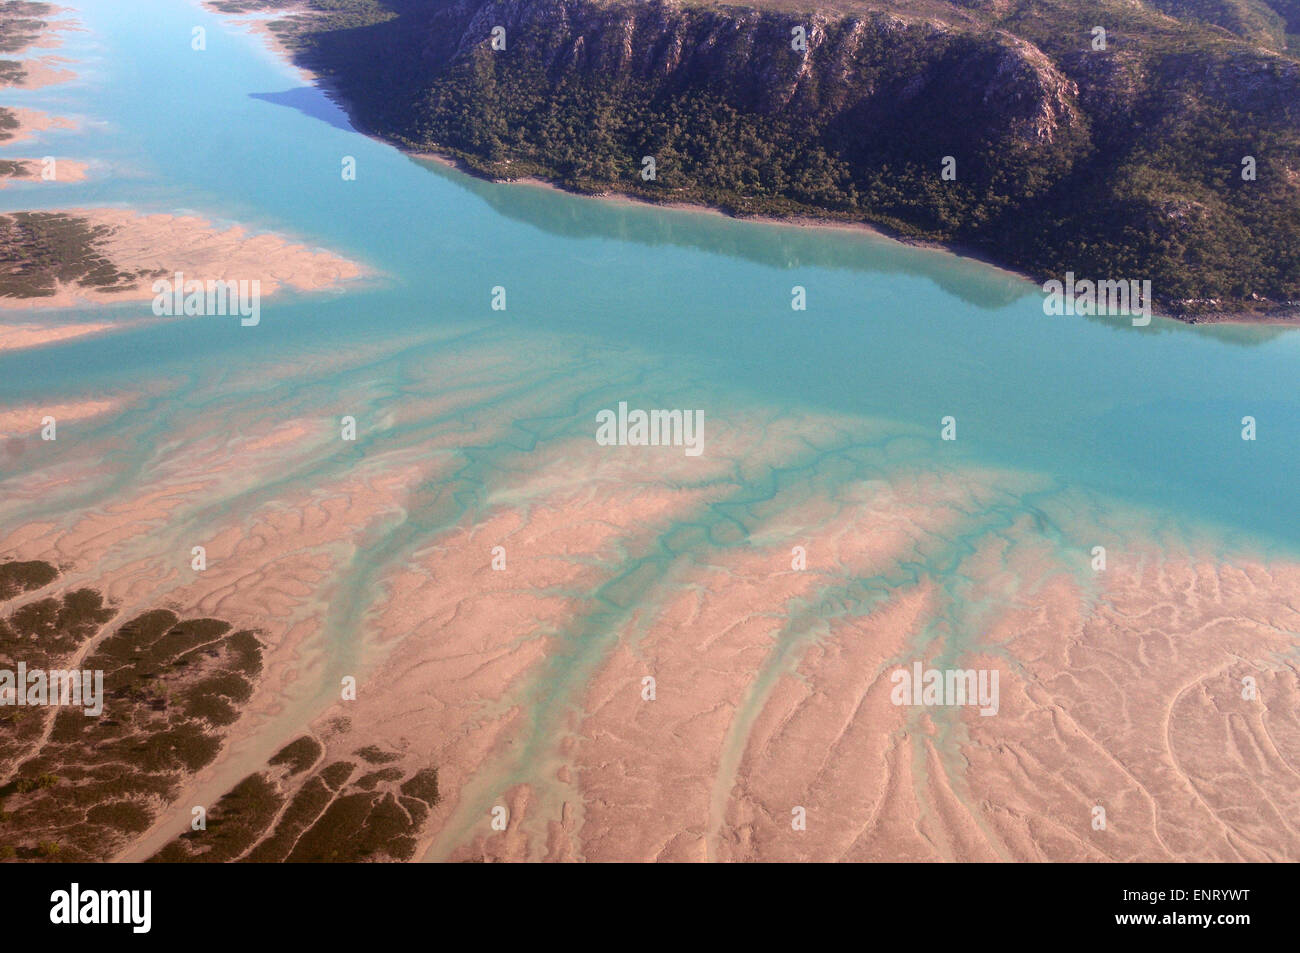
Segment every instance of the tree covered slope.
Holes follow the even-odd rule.
[[[806,214],[873,223],[906,237],[962,244],[1036,275],[1149,280],[1163,309],[1182,316],[1294,310],[1300,302],[1300,63],[1287,46],[1300,28],[1298,0],[988,0],[907,2],[764,0],[735,4],[607,0],[227,0],[212,5],[228,12],[285,8],[273,27],[303,61],[338,88],[361,125],[409,149],[450,152],[493,177],[541,176],[580,191],[621,191],[656,200],[706,203],[741,214]],[[504,28],[504,49],[492,49],[491,35]],[[643,176],[645,156],[654,158],[654,179]]]

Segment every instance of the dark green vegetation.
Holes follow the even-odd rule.
[[[24,50],[37,40],[49,24],[42,18],[55,13],[55,7],[50,4],[25,0],[3,0],[0,4],[0,54],[12,54]],[[0,59],[0,85],[17,85],[25,79],[26,73],[19,61]]]
[[[50,564],[40,561],[8,561],[0,564],[0,601],[8,600],[17,595],[42,588],[58,577],[58,570]]]
[[[13,138],[20,124],[17,114],[12,110],[0,106],[0,141],[5,141]],[[0,69],[2,69],[2,61],[0,61]],[[0,80],[2,80],[2,74],[0,74]]]
[[[4,0],[0,5],[0,53],[8,54],[22,51],[36,41],[48,26],[48,22],[43,18],[48,17],[55,12],[55,7],[50,4],[25,0]]]
[[[318,761],[325,750],[317,740],[305,735],[285,747],[268,761],[269,769],[247,777],[219,801],[208,817],[206,830],[186,832],[150,859],[159,862],[220,862],[238,860],[253,862],[350,862],[412,859],[416,846],[416,836],[439,798],[436,769],[420,769],[404,780],[406,772],[397,767],[383,768],[352,780],[359,766],[351,760],[334,761],[303,777],[303,772]],[[373,764],[401,761],[401,754],[383,751],[372,745],[355,752],[363,761]]]
[[[102,670],[105,706],[100,717],[87,717],[82,707],[0,707],[0,857],[19,859],[100,860],[111,857],[130,837],[147,829],[161,806],[176,796],[181,781],[217,757],[224,728],[235,721],[261,670],[261,647],[254,635],[216,619],[183,620],[167,609],[144,613],[108,631],[115,612],[95,590],[82,588],[22,603],[0,619],[0,669],[15,671],[20,661],[30,670]],[[0,562],[0,601],[10,602],[56,581],[59,571],[45,562]],[[91,649],[74,665],[75,653],[97,638]]]
[[[1166,0],[1122,5],[1094,0],[906,0],[896,3],[759,0],[735,6],[606,0],[304,0],[311,13],[272,24],[302,63],[325,76],[366,128],[407,148],[452,154],[489,178],[545,177],[582,192],[620,191],[652,200],[705,203],[739,214],[800,215],[873,223],[904,237],[970,246],[1035,275],[1151,280],[1161,306],[1179,315],[1284,310],[1300,301],[1300,65],[1285,46],[1300,24],[1296,0]],[[231,11],[286,8],[285,0],[229,0],[214,6]],[[507,50],[492,52],[488,32],[495,25],[506,27]],[[790,49],[794,25],[808,29],[808,52]],[[655,156],[658,177],[642,181],[642,157]],[[944,155],[956,159],[956,181],[939,176]],[[1091,48],[1096,24],[1107,28],[1106,50]],[[1255,157],[1257,179],[1241,178],[1245,156]]]
[[[85,218],[60,212],[17,212],[0,215],[0,297],[29,298],[54,296],[60,285],[71,285],[104,292],[127,291],[142,279],[159,276],[163,273],[122,271],[104,255],[102,241],[110,232],[110,226],[91,223]]]
[[[303,736],[285,747],[269,760],[268,764],[272,766],[288,765],[290,776],[300,774],[310,768],[319,760],[323,753],[323,748],[315,739],[308,736]]]
[[[34,175],[37,167],[35,163],[21,160],[0,159],[0,177],[28,177]]]
[[[1287,49],[1296,50],[1300,32],[1300,4],[1295,0],[1153,0],[1152,6],[1174,17],[1221,27],[1264,48],[1279,51]]]

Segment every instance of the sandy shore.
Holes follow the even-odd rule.
[[[487,176],[456,155],[424,150],[418,151],[402,150],[414,158],[435,162],[458,171],[496,184],[540,188],[582,199],[719,216],[737,221],[757,224],[844,231],[870,235],[921,250],[970,260],[1040,287],[1047,278],[1009,267],[981,251],[965,246],[903,237],[868,223],[805,215],[782,217],[766,215],[739,215],[712,206],[683,202],[659,202],[631,193],[614,191],[594,194],[571,191],[554,182],[530,176],[504,179]],[[1213,312],[1191,315],[1176,315],[1155,309],[1153,314],[1190,324],[1238,324],[1300,327],[1300,309],[1275,311],[1259,315],[1229,312]],[[346,109],[346,100],[330,91],[330,97]],[[387,141],[371,134],[378,141]]]
[[[63,267],[57,279],[41,281],[40,269],[54,270],[51,262],[35,261],[10,270],[0,309],[47,309],[154,299],[153,280],[182,273],[188,280],[258,282],[260,295],[270,295],[285,289],[306,292],[331,289],[365,274],[364,268],[337,255],[273,233],[254,233],[239,225],[216,223],[195,215],[145,214],[118,208],[56,210],[59,214],[75,218],[97,233],[85,251],[86,275],[69,277]],[[17,321],[0,323],[0,352],[35,347],[128,326],[103,322],[60,325]],[[0,179],[0,189],[15,182],[79,182],[88,177],[90,162],[73,159],[57,159],[53,179],[44,179],[44,159],[9,158],[16,165],[13,174]],[[49,130],[76,128],[73,121],[30,108],[8,108],[17,124],[4,132],[6,146],[26,142]],[[44,29],[33,33],[19,53],[58,47],[65,31],[81,28],[65,8],[57,8]],[[21,86],[41,85],[73,76],[64,59],[49,55],[22,61],[27,74]],[[115,284],[104,285],[102,264],[105,260],[119,276]]]
[[[304,67],[294,61],[292,52],[270,28],[269,24],[276,20],[294,18],[308,18],[316,16],[315,12],[304,7],[289,7],[267,12],[259,16],[236,16],[232,23],[259,37],[265,44],[280,60],[293,68],[305,83],[322,83],[321,79],[315,72]],[[209,10],[224,16],[231,16],[215,9],[211,4],[203,3]]]
[[[121,329],[128,325],[120,323],[106,322],[88,322],[84,323],[51,325],[28,323],[14,324],[0,322],[0,352],[21,350]]]
[[[19,57],[20,74],[16,80],[0,81],[0,85],[28,89],[35,89],[70,81],[76,77],[75,71],[69,67],[72,61],[62,56],[46,53],[32,55],[34,51],[55,49],[63,45],[63,34],[83,29],[69,8],[56,6],[48,17],[44,19],[45,28],[30,35],[25,45],[7,54],[5,58]]]
[[[495,184],[539,188],[576,198],[615,204],[671,210],[722,217],[735,221],[765,225],[820,229],[870,235],[921,250],[973,260],[1011,276],[1035,283],[1040,283],[1030,274],[1012,269],[977,250],[961,246],[901,237],[867,222],[842,220],[802,214],[784,217],[758,214],[740,215],[708,205],[676,201],[655,201],[634,193],[611,191],[594,194],[569,190],[552,181],[531,176],[500,178],[487,176],[454,154],[423,150],[401,150],[411,157],[433,162]],[[386,141],[379,137],[370,135],[378,141]]]
[[[3,107],[13,114],[17,122],[17,126],[4,132],[5,137],[0,143],[7,146],[25,142],[37,137],[39,133],[49,130],[68,130],[76,128],[76,122],[66,118],[53,116],[42,111],[19,107]]]
[[[72,61],[60,56],[44,56],[22,61],[23,79],[9,85],[27,89],[41,88],[70,81],[76,78],[76,73],[68,66]]]
[[[223,226],[195,215],[143,214],[125,209],[101,208],[57,210],[61,213],[107,229],[96,241],[96,250],[119,271],[142,275],[133,284],[110,291],[60,282],[55,293],[44,297],[0,297],[0,308],[55,308],[154,299],[152,286],[155,275],[170,277],[180,271],[191,281],[258,281],[263,296],[287,289],[303,292],[331,289],[366,273],[359,265],[330,252],[305,245],[276,234],[255,234],[239,225]]]
[[[44,160],[36,158],[20,158],[7,160],[21,164],[19,170],[11,175],[0,177],[0,190],[16,182],[35,182],[68,183],[84,181],[87,177],[89,163],[70,159],[56,160],[52,178],[46,179],[44,175]]]
[[[71,211],[114,229],[104,246],[110,258],[126,269],[179,271],[208,280],[242,279],[259,280],[264,294],[283,289],[314,291],[327,289],[364,274],[361,266],[325,250],[314,248],[274,233],[253,233],[240,225],[225,227],[195,215],[145,214],[123,209],[93,209]],[[141,296],[153,297],[146,283],[141,283]]]
[[[64,7],[55,7],[44,21],[44,29],[37,31],[26,38],[30,42],[5,54],[5,59],[17,56],[20,73],[16,77],[0,81],[0,86],[18,87],[28,90],[65,83],[78,77],[70,66],[72,60],[46,52],[36,56],[34,52],[60,48],[64,42],[63,34],[81,30],[82,26],[72,15],[74,11]]]

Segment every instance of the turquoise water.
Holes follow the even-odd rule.
[[[758,408],[795,409],[885,421],[918,438],[908,465],[978,463],[1025,471],[1055,487],[1079,488],[1219,533],[1292,549],[1300,543],[1300,511],[1286,498],[1300,466],[1299,334],[1275,328],[1192,328],[1158,318],[1145,330],[1118,320],[1044,316],[1036,286],[976,262],[852,232],[742,223],[712,215],[577,198],[534,187],[492,185],[408,156],[350,130],[342,113],[245,32],[198,7],[164,0],[140,0],[124,16],[118,3],[78,4],[87,32],[73,35],[61,53],[82,61],[79,81],[42,90],[10,92],[6,101],[84,120],[78,132],[48,132],[39,143],[4,151],[102,159],[108,171],[81,185],[11,187],[0,194],[4,209],[120,204],[146,211],[184,210],[293,236],[360,261],[377,274],[343,294],[279,295],[264,302],[262,324],[249,330],[225,318],[194,319],[0,356],[0,401],[9,405],[153,385],[155,398],[100,426],[121,437],[113,483],[87,489],[85,499],[123,487],[156,442],[225,403],[256,394],[270,406],[331,408],[329,394],[360,382],[388,381],[388,399],[401,399],[402,381],[444,361],[472,361],[480,346],[536,355],[537,439],[592,432],[595,410],[619,399],[702,408],[712,420]],[[256,372],[370,349],[384,349],[384,359],[263,383]],[[583,397],[549,401],[546,380],[572,380],[577,367],[590,385]],[[110,308],[115,319],[147,318],[147,304]],[[958,419],[958,441],[938,441],[941,416]],[[509,311],[489,310],[494,285],[508,287]],[[808,311],[791,311],[790,288],[808,288]],[[1240,440],[1241,417],[1258,419],[1259,440]],[[207,51],[189,48],[193,25],[208,29]],[[357,158],[357,181],[339,176],[344,155]],[[49,313],[51,320],[84,320],[97,312]],[[383,448],[362,440],[359,455]]]
[[[579,198],[540,188],[489,184],[404,154],[352,131],[343,113],[246,32],[196,6],[169,0],[135,0],[127,17],[115,2],[77,4],[86,32],[71,34],[60,53],[79,61],[76,83],[5,95],[3,102],[81,118],[81,127],[0,149],[0,154],[100,160],[87,183],[15,186],[0,192],[3,210],[120,205],[146,212],[185,212],[278,233],[359,261],[373,274],[339,292],[266,297],[257,328],[219,317],[153,323],[147,303],[39,314],[51,321],[145,321],[140,327],[0,357],[0,409],[121,393],[134,400],[124,413],[61,426],[59,442],[0,463],[0,530],[96,510],[170,477],[193,445],[233,439],[257,424],[356,415],[360,439],[295,447],[257,480],[226,476],[174,511],[145,541],[110,552],[96,573],[145,562],[182,570],[194,540],[359,469],[451,454],[451,465],[401,498],[402,510],[370,525],[320,590],[322,660],[257,744],[212,778],[197,803],[223,793],[336,699],[339,674],[354,672],[370,611],[383,606],[385,581],[451,528],[478,520],[556,449],[592,440],[597,410],[617,405],[703,409],[706,464],[721,454],[731,469],[697,480],[725,491],[603,570],[582,614],[557,635],[556,649],[504,704],[524,703],[529,729],[507,756],[476,776],[428,857],[444,856],[512,783],[537,782],[566,727],[565,714],[618,638],[636,638],[671,591],[721,549],[788,545],[806,505],[849,496],[866,481],[930,475],[967,493],[948,525],[866,578],[843,571],[773,621],[776,643],[728,737],[732,767],[766,691],[837,616],[868,612],[892,591],[934,581],[941,594],[917,642],[941,641],[940,662],[974,647],[1003,608],[1031,603],[1042,577],[1019,571],[1026,550],[1077,576],[1090,599],[1098,584],[1087,568],[1091,546],[1207,544],[1226,560],[1239,551],[1300,554],[1300,513],[1289,498],[1300,463],[1299,333],[1268,327],[1195,328],[1158,318],[1141,330],[1123,320],[1044,316],[1037,286],[981,263],[856,232],[741,223],[717,215]],[[65,465],[79,476],[38,497],[5,494],[6,480]],[[777,454],[767,444],[794,428],[804,440]],[[452,395],[476,395],[453,409],[417,409]],[[807,288],[808,311],[790,310],[791,286]],[[490,310],[495,285],[508,288],[508,312]],[[940,419],[957,418],[958,440],[940,441]],[[1244,415],[1258,419],[1258,441],[1240,439]],[[207,50],[190,49],[192,26],[207,28]],[[693,485],[679,468],[657,478],[673,486]],[[356,157],[357,180],[340,177],[343,156]],[[998,572],[980,559],[1006,542]],[[180,584],[160,570],[156,599]],[[664,457],[643,457],[651,482]]]

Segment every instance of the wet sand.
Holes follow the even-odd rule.
[[[56,160],[50,171],[50,177],[46,178],[44,160],[35,158],[15,158],[0,161],[16,163],[7,174],[0,175],[0,189],[5,188],[14,183],[21,182],[49,183],[51,184],[80,182],[86,179],[89,167],[89,163],[72,160]]]
[[[67,82],[77,78],[68,58],[40,51],[56,49],[63,44],[63,34],[83,29],[69,8],[49,4],[51,12],[37,16],[28,16],[21,11],[1,17],[6,26],[19,21],[25,24],[42,24],[41,28],[32,30],[24,35],[22,44],[7,51],[3,58],[17,57],[17,69],[0,73],[0,85],[29,89],[36,89]]]
[[[153,281],[182,273],[187,281],[218,281],[259,282],[261,294],[272,295],[283,289],[310,292],[334,289],[365,274],[363,267],[322,249],[315,249],[275,234],[255,234],[238,225],[224,226],[193,215],[143,214],[125,209],[62,209],[40,216],[61,215],[59,225],[75,226],[89,234],[84,242],[87,268],[105,261],[114,273],[114,280],[91,283],[90,276],[72,283],[59,277],[67,268],[68,262],[47,263],[53,277],[43,283],[36,280],[33,266],[22,269],[22,284],[0,298],[0,308],[64,308],[79,305],[153,300]],[[35,267],[48,267],[46,262],[37,260]]]
[[[122,843],[119,859],[226,857],[398,860],[1018,860],[1297,859],[1295,779],[1299,565],[1253,552],[1211,552],[1159,522],[1065,490],[1051,493],[1031,475],[969,465],[918,471],[905,464],[911,436],[890,425],[816,414],[718,412],[710,417],[706,455],[691,459],[675,448],[608,448],[580,432],[519,446],[514,421],[572,411],[596,383],[525,348],[438,350],[393,403],[375,371],[340,389],[325,368],[382,367],[389,345],[372,354],[323,354],[318,365],[281,371],[304,388],[282,406],[264,396],[268,375],[224,380],[219,408],[186,417],[121,488],[94,503],[99,442],[133,440],[132,395],[57,408],[71,429],[116,419],[114,438],[91,430],[64,449],[38,443],[29,408],[6,409],[25,432],[22,471],[3,479],[2,554],[62,566],[61,587],[93,586],[124,619],[163,605],[257,633],[263,668],[212,762],[181,779],[149,825]],[[994,717],[958,706],[897,706],[889,673],[912,662],[998,671],[1002,695]],[[227,812],[242,833],[228,842],[185,836],[193,803]],[[341,408],[357,413],[365,454],[350,456],[339,437]],[[5,515],[36,501],[60,516],[23,523]],[[1088,547],[1103,538],[1112,554],[1104,573],[1088,569]],[[750,489],[776,471],[792,475],[763,494]],[[302,738],[300,769],[276,755]],[[1240,697],[1245,675],[1258,681],[1257,699]],[[206,569],[191,568],[192,546],[205,547]],[[345,676],[356,678],[356,699],[341,697]],[[1091,827],[1096,806],[1106,809],[1107,828]]]
[[[126,402],[121,399],[105,398],[58,404],[34,405],[0,408],[0,435],[8,436],[25,431],[37,432],[41,427],[41,419],[47,416],[53,417],[58,421],[80,421],[94,418],[123,409]]]
[[[294,352],[292,359],[196,368],[181,381],[148,374],[122,390],[0,406],[0,639],[25,650],[47,615],[59,619],[60,663],[102,658],[138,693],[110,710],[131,728],[88,736],[118,752],[171,727],[186,731],[186,757],[122,780],[103,777],[104,763],[61,744],[50,722],[19,724],[0,750],[0,786],[24,782],[5,805],[24,819],[23,859],[40,856],[39,837],[96,859],[377,861],[1300,860],[1296,786],[1300,564],[1288,555],[1227,546],[1200,530],[1020,472],[935,455],[932,436],[891,421],[764,407],[753,396],[659,375],[661,356],[561,345],[516,326],[501,340],[473,331]],[[360,275],[359,266],[289,239],[190,217],[101,209],[72,211],[107,231],[105,256],[127,271],[264,280],[263,290],[323,291]],[[596,409],[647,390],[672,407],[709,395],[705,455],[689,458],[676,447],[601,447],[592,437]],[[890,673],[914,663],[997,671],[1001,688],[997,713],[895,704]],[[38,346],[111,329],[109,322],[46,327],[23,319],[0,327],[0,346]],[[116,662],[141,644],[165,672],[163,691],[147,686],[157,672]],[[222,822],[206,837],[189,829],[195,804]],[[57,289],[70,302],[124,300],[116,293]],[[1089,569],[1089,548],[1101,540],[1111,552],[1105,571]],[[59,420],[59,440],[40,440],[45,415]],[[356,416],[357,441],[342,438],[342,416]],[[152,296],[141,276],[125,300]],[[193,673],[172,669],[192,652]]]
[[[5,145],[23,143],[35,138],[40,138],[39,134],[51,130],[76,129],[76,123],[70,119],[52,116],[42,111],[21,107],[2,107],[7,112],[12,115],[17,124],[0,134],[0,140]]]
[[[122,328],[124,324],[107,322],[86,322],[88,323],[49,325],[29,323],[16,324],[12,323],[0,324],[0,352],[22,350],[75,339],[81,337],[99,334]]]

